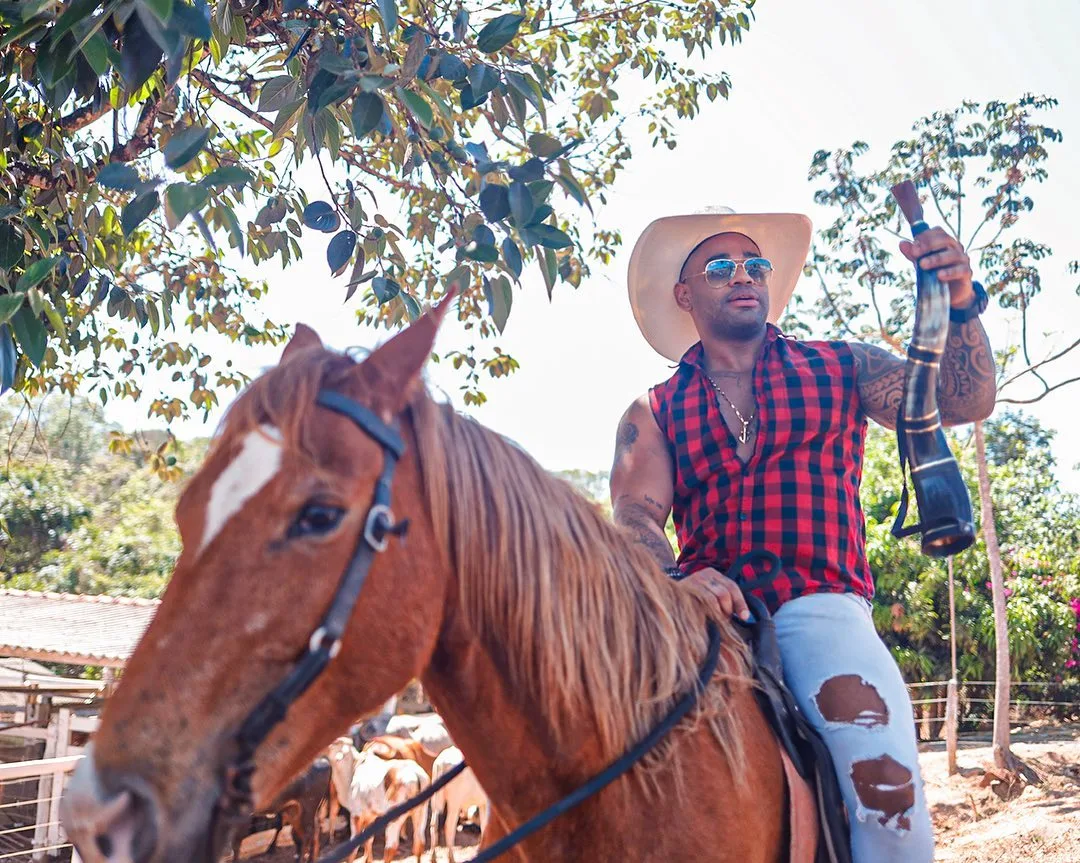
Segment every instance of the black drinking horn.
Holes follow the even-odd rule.
[[[948,288],[940,282],[935,272],[921,269],[916,262],[917,280],[917,302],[913,334],[908,348],[903,397],[898,413],[897,426],[898,448],[904,483],[899,509],[892,530],[894,536],[903,537],[922,532],[922,552],[933,557],[944,557],[958,553],[972,545],[975,536],[970,496],[943,432],[937,400],[937,387],[939,368],[948,337],[950,300]],[[914,184],[909,180],[892,187],[892,193],[916,237],[928,229]],[[908,503],[906,468],[908,462],[920,517],[919,524],[904,527]]]

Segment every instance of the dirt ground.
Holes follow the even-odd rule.
[[[1041,785],[1016,784],[1008,788],[1001,783],[985,784],[986,768],[993,766],[988,736],[967,736],[959,743],[958,774],[949,778],[944,744],[928,744],[919,757],[937,837],[937,861],[951,863],[1080,863],[1080,724],[1028,730],[1013,736],[1013,752],[1039,775]],[[292,863],[294,857],[287,829],[281,836],[272,855],[264,855],[272,833],[257,834],[245,841],[242,854],[246,859],[258,856],[263,863]],[[458,834],[457,861],[467,861],[474,856],[477,836],[465,827]],[[404,842],[400,863],[419,863],[413,856],[404,856]],[[446,848],[437,849],[438,862],[447,861]],[[430,852],[424,854],[422,863],[430,862]]]
[[[949,778],[943,743],[920,755],[920,761],[936,831],[938,860],[953,863],[1080,863],[1080,724],[1030,730],[1013,736],[1013,750],[1042,780],[1040,785],[1019,784],[1012,789],[1018,796],[1006,802],[991,786],[984,786],[985,768],[993,766],[988,737],[962,739],[958,750],[958,774]],[[996,788],[1008,797],[1006,786],[999,783]]]

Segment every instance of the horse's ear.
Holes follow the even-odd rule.
[[[373,396],[377,403],[376,407],[389,417],[396,415],[406,404],[419,380],[421,371],[432,352],[439,328],[457,292],[455,287],[435,306],[430,309],[416,321],[373,351],[359,367],[360,373],[369,385],[375,389]]]
[[[280,362],[284,363],[305,350],[312,348],[322,348],[322,343],[320,338],[312,328],[302,323],[298,323],[294,334],[286,346]]]

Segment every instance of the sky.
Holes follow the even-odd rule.
[[[485,382],[488,404],[466,410],[483,423],[515,440],[549,469],[605,470],[610,466],[617,420],[633,399],[670,374],[670,364],[649,348],[633,321],[626,295],[625,272],[634,240],[652,219],[723,204],[741,212],[806,212],[820,227],[828,215],[814,204],[807,170],[813,152],[864,140],[882,157],[920,116],[970,100],[1013,99],[1028,91],[1056,96],[1061,104],[1048,118],[1065,135],[1048,162],[1051,181],[1036,189],[1036,211],[1026,220],[1026,232],[1058,251],[1043,270],[1047,284],[1035,315],[1035,356],[1042,356],[1073,333],[1059,331],[1080,319],[1080,303],[1065,264],[1080,255],[1075,204],[1080,198],[1080,75],[1075,35],[1080,29],[1080,4],[1073,0],[1042,0],[1037,5],[988,0],[910,0],[905,4],[854,0],[758,0],[754,25],[741,45],[718,49],[695,66],[729,73],[733,86],[729,100],[710,104],[692,121],[680,123],[677,149],[650,149],[648,140],[636,141],[630,168],[621,175],[597,219],[622,229],[626,245],[610,267],[600,268],[578,290],[559,284],[551,303],[539,278],[528,274],[515,294],[509,322],[498,344],[522,364],[509,379]],[[332,347],[373,346],[388,335],[356,325],[354,303],[343,307],[344,279],[331,280],[325,264],[325,234],[304,239],[305,260],[284,270],[271,261],[252,272],[270,283],[265,313],[278,323],[306,322]],[[1080,434],[1074,433],[1080,386],[1054,394],[1032,411],[1059,433],[1054,446],[1064,487],[1080,492]],[[231,349],[235,363],[251,375],[276,362],[280,349]],[[445,364],[429,368],[429,383],[460,405],[458,376]],[[995,348],[1015,336],[1004,313],[993,307],[983,318]],[[148,426],[145,405],[110,405],[109,417],[129,428]],[[183,438],[211,433],[221,412],[206,423],[192,421],[173,427]],[[438,350],[459,346],[463,334],[450,327],[441,334]],[[1080,355],[1057,374],[1080,376]]]

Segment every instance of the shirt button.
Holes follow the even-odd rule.
[[[746,521],[748,518],[748,514],[746,513],[740,513],[739,517],[740,521]]]

